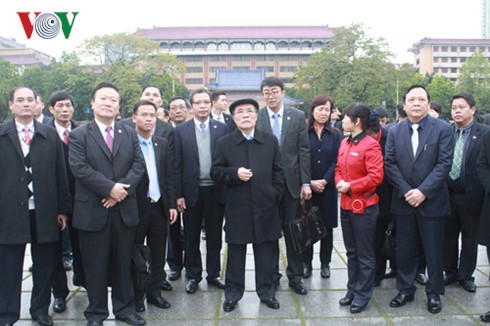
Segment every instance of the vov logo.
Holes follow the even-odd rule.
[[[72,12],[73,16],[71,23],[68,19],[68,12],[59,12],[49,13],[33,12],[35,16],[32,22],[29,16],[32,12],[17,12],[20,19],[27,38],[30,39],[34,30],[35,30],[38,36],[44,39],[52,39],[58,35],[61,28],[66,39],[68,39],[71,33],[75,19],[79,12]]]

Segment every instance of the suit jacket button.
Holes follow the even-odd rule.
[[[20,205],[21,206],[25,206],[25,202],[21,202]]]
[[[23,178],[22,176],[20,179],[21,182],[24,182],[25,180],[24,176]]]

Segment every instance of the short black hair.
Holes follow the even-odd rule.
[[[53,107],[55,106],[57,102],[65,100],[70,100],[70,101],[73,107],[74,103],[74,100],[72,96],[67,91],[63,90],[59,90],[52,93],[49,99],[50,106]]]
[[[158,90],[160,94],[160,96],[162,96],[162,92],[160,88],[157,86],[152,84],[148,84],[148,85],[143,86],[142,91],[143,94],[146,89],[151,87],[154,88],[158,89]]]
[[[30,88],[26,86],[18,86],[16,87],[15,87],[9,92],[8,99],[11,102],[13,102],[14,98],[14,95],[17,90],[24,88],[31,90],[33,93],[34,101],[36,98],[36,92]]]
[[[426,88],[422,85],[418,84],[413,84],[415,85],[412,85],[408,88],[403,97],[403,101],[405,104],[407,94],[412,90],[416,88],[422,88],[425,92],[427,96],[428,101],[430,102],[430,95]]]
[[[226,96],[226,93],[223,91],[215,91],[217,92],[213,92],[211,96],[211,99],[213,102],[218,100],[221,95]]]
[[[190,102],[190,104],[193,104],[193,98],[196,94],[200,94],[203,93],[208,95],[209,96],[209,100],[211,100],[211,95],[209,91],[206,88],[202,87],[203,88],[199,88],[192,91],[189,96]]]
[[[179,100],[179,99],[184,101],[187,109],[190,109],[190,105],[188,100],[185,98],[181,96],[174,96],[170,98],[168,102],[168,107],[170,110],[170,104],[174,101]]]
[[[267,77],[261,82],[260,89],[262,91],[264,87],[272,87],[277,86],[281,88],[281,90],[283,90],[285,89],[285,85],[283,81],[276,77]]]
[[[95,87],[91,95],[92,100],[95,100],[95,95],[97,91],[103,88],[111,88],[115,90],[118,93],[119,97],[119,103],[121,106],[122,100],[119,90],[114,84],[107,82],[101,82]]]
[[[156,105],[152,102],[148,100],[140,100],[134,105],[133,110],[133,114],[136,115],[138,110],[140,106],[147,105],[151,105],[155,110],[156,113],[157,109]]]
[[[452,97],[451,104],[452,106],[452,102],[457,99],[461,98],[465,100],[468,104],[471,107],[469,108],[475,107],[475,100],[472,94],[468,92],[460,92]]]

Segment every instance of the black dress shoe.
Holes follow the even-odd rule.
[[[279,309],[280,307],[280,305],[277,299],[275,298],[271,298],[262,300],[260,301],[264,303],[268,306],[266,307],[268,307],[272,309]]]
[[[294,282],[289,282],[289,287],[293,289],[295,293],[299,294],[300,295],[305,295],[307,294],[307,290],[306,289],[301,281],[298,281]]]
[[[466,280],[462,281],[459,281],[458,283],[462,288],[468,292],[473,293],[475,293],[477,288],[475,284],[472,280]]]
[[[346,296],[346,297],[341,298],[339,301],[340,306],[350,306],[352,304],[353,300],[353,298],[350,298]]]
[[[387,273],[385,273],[384,278],[386,278],[387,279],[396,277],[397,271],[394,269],[389,269],[391,270]]]
[[[417,273],[415,280],[416,281],[421,285],[426,285],[427,281],[428,281],[427,276],[423,273]]]
[[[171,284],[166,280],[163,280],[160,282],[161,288],[163,291],[172,291],[173,289]]]
[[[303,278],[306,279],[310,278],[312,274],[312,265],[310,264],[304,264]]]
[[[103,325],[103,321],[87,321],[87,326],[101,326]]]
[[[48,315],[41,315],[37,316],[33,316],[32,319],[32,320],[37,321],[38,324],[42,326],[52,326],[53,324],[53,322],[50,316]]]
[[[330,278],[331,272],[330,274],[330,269],[328,264],[325,264],[321,266],[321,277],[324,278]]]
[[[53,305],[53,311],[57,313],[61,313],[65,311],[66,309],[66,300],[63,298],[55,298]]]
[[[440,299],[436,298],[429,298],[427,304],[427,308],[430,313],[436,314],[442,311],[442,304]]]
[[[408,295],[400,293],[398,293],[391,301],[389,306],[395,308],[404,306],[407,302],[411,302],[414,301],[414,296],[412,295]]]
[[[135,302],[135,308],[136,312],[144,312],[146,310],[143,300],[139,299],[136,299]]]
[[[148,304],[150,304],[154,305],[159,308],[166,309],[167,309],[171,307],[171,304],[161,296],[153,297],[148,296],[147,299]]]
[[[483,322],[490,322],[490,311],[489,311],[484,314],[480,316],[480,320]]]
[[[207,280],[208,285],[214,286],[218,288],[219,289],[225,289],[225,284],[220,278],[217,278],[213,279]]]
[[[171,271],[168,276],[168,278],[170,281],[174,281],[180,279],[181,277],[181,271],[177,270],[173,271]]]
[[[116,317],[117,320],[121,320],[130,325],[141,326],[145,325],[146,323],[145,319],[144,319],[137,314],[136,313],[125,317]]]
[[[197,281],[193,279],[189,279],[187,283],[185,289],[186,292],[190,294],[192,294],[196,292],[198,287]]]
[[[354,303],[350,306],[350,312],[354,314],[359,313],[360,313],[367,307],[367,303],[363,305],[358,305]]]
[[[444,274],[444,284],[445,286],[450,285],[456,282],[457,280],[457,276],[453,274]]]
[[[233,311],[236,307],[237,303],[236,301],[226,300],[223,304],[223,309],[225,312],[229,312]]]

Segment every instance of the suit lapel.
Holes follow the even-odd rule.
[[[124,137],[125,130],[123,130],[123,128],[119,123],[115,123],[114,132],[114,138],[113,149],[112,154],[115,156],[120,148]]]
[[[211,154],[211,158],[213,155],[215,146],[217,139],[217,134],[218,128],[217,124],[218,122],[213,119],[210,119],[209,125],[210,131]]]
[[[94,140],[102,150],[107,157],[108,159],[112,160],[112,157],[108,147],[96,122],[92,121],[90,123],[88,127],[89,131],[89,134]]]
[[[260,128],[258,129],[262,129],[265,132],[272,134],[272,130],[270,122],[270,118],[266,107],[265,107],[261,109],[259,113],[259,119],[258,124],[259,122]]]
[[[425,146],[429,137],[434,129],[435,121],[435,119],[427,115],[427,119],[424,126],[424,130],[420,133],[419,134],[419,143],[416,154],[415,159],[421,154],[424,150],[426,146]]]
[[[195,126],[194,119],[192,119],[188,125],[187,128],[188,137],[189,137],[192,148],[192,152],[193,151],[195,155],[197,160],[199,159],[196,136],[195,130]]]
[[[283,112],[283,116],[281,132],[281,145],[285,143],[285,137],[291,123],[291,111],[290,109],[285,107]]]
[[[9,130],[7,131],[8,135],[9,138],[12,143],[12,144],[19,156],[22,162],[24,162],[24,157],[20,143],[20,139],[17,130],[14,119],[12,119],[10,123]]]
[[[161,174],[161,161],[160,157],[162,157],[162,148],[159,143],[158,140],[153,137],[152,137],[155,154],[157,168],[158,176],[162,175]]]

